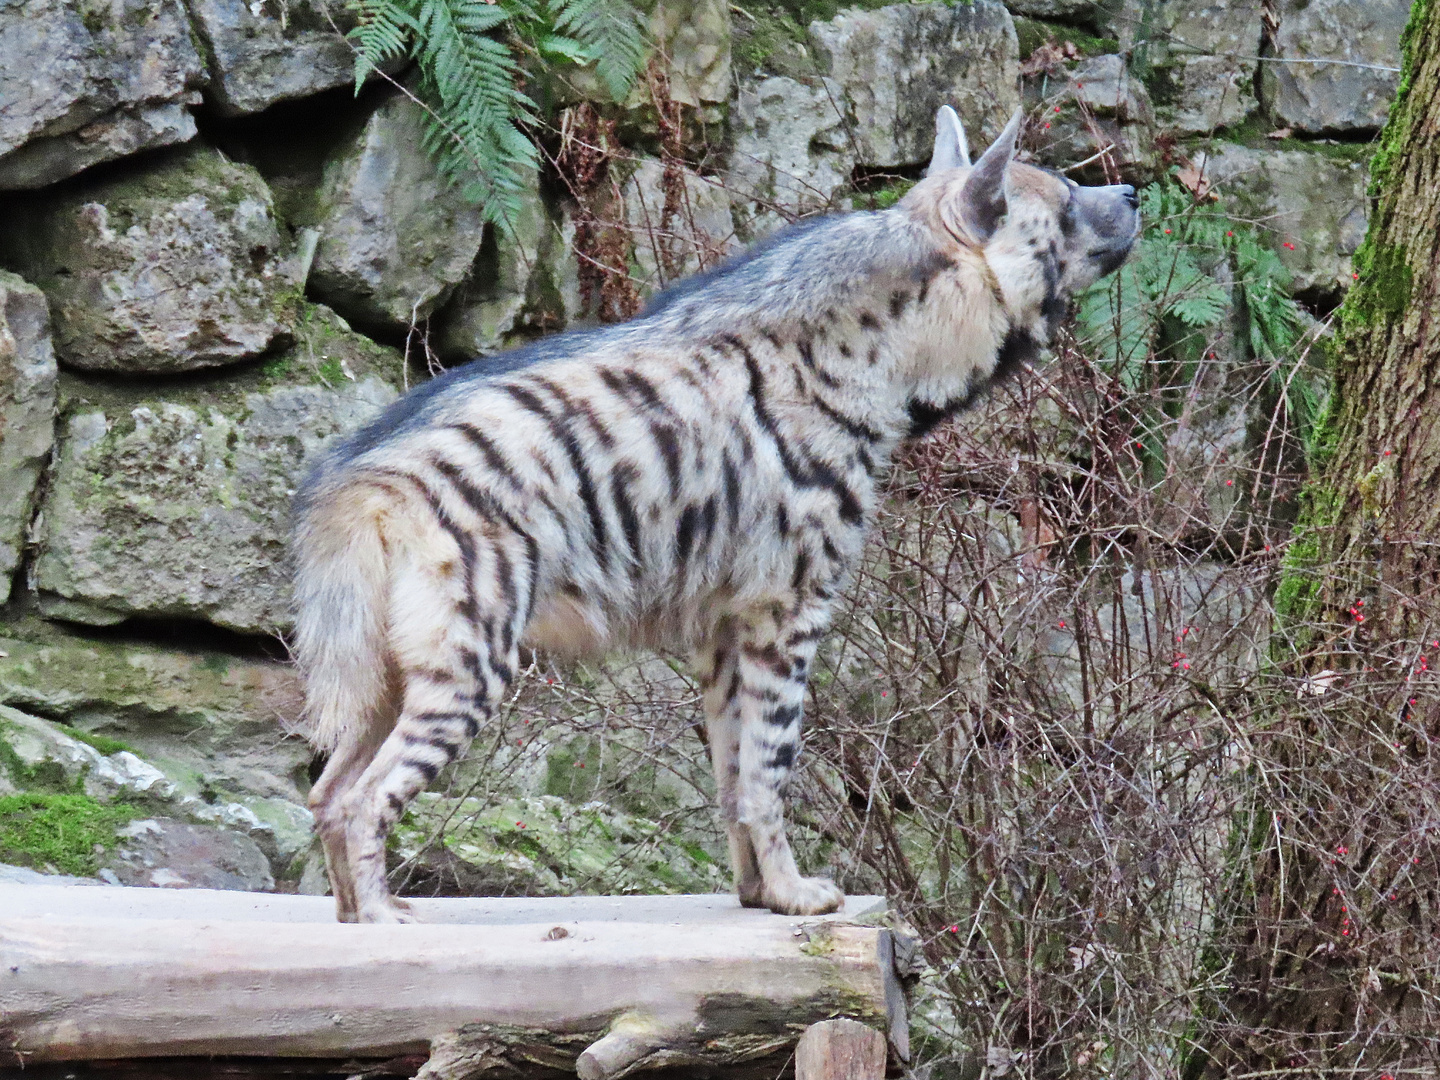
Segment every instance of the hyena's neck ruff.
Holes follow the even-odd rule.
[[[1079,256],[1058,207],[1068,190],[1057,179],[1042,199],[1011,196],[1009,231],[990,232],[974,186],[995,170],[992,149],[974,168],[935,175],[891,212],[836,219],[782,239],[730,268],[680,287],[634,324],[538,347],[524,361],[452,372],[407,398],[337,451],[307,483],[297,516],[297,652],[306,672],[314,739],[333,754],[312,798],[341,918],[383,921],[409,918],[385,886],[385,837],[408,803],[489,720],[518,668],[522,642],[577,653],[635,644],[693,648],[740,900],[791,914],[833,910],[843,897],[830,881],[800,878],[783,831],[781,796],[796,754],[806,679],[835,601],[860,551],[882,477],[898,442],[968,402],[990,380],[1034,351]],[[1010,189],[1007,149],[990,184]]]

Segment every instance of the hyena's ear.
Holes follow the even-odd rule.
[[[992,237],[1007,209],[1005,186],[1006,170],[1014,155],[1024,115],[1022,109],[1017,109],[1005,128],[976,163],[962,190],[960,211],[967,230],[982,244]]]
[[[951,106],[945,104],[936,113],[936,137],[932,158],[927,170],[927,175],[932,175],[942,170],[971,165],[967,140],[960,118]]]

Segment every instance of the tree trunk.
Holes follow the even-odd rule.
[[[1405,35],[1403,79],[1371,169],[1376,204],[1367,239],[1355,260],[1356,281],[1340,313],[1332,400],[1312,457],[1312,478],[1276,600],[1280,615],[1274,652],[1280,677],[1270,704],[1271,726],[1255,744],[1257,797],[1236,831],[1236,873],[1227,892],[1232,910],[1221,913],[1227,986],[1211,1016],[1205,1054],[1191,1061],[1190,1076],[1274,1069],[1377,1076],[1435,1069],[1440,1021],[1433,998],[1440,966],[1435,830],[1440,824],[1440,774],[1434,740],[1440,736],[1440,696],[1430,665],[1440,668],[1440,135],[1440,1],[1417,0]]]

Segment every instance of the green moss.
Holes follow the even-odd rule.
[[[7,734],[14,729],[10,725],[0,723],[0,767],[15,785],[25,790],[58,793],[74,792],[81,783],[68,779],[61,763],[51,760],[44,760],[31,764],[22,759],[7,739]]]
[[[97,848],[103,851],[116,843],[116,830],[136,816],[137,810],[124,804],[103,804],[83,794],[27,794],[0,797],[0,861],[40,869],[54,868],[69,874],[89,876],[96,872]]]
[[[891,208],[915,186],[916,181],[903,178],[896,178],[869,194],[869,207],[876,210],[883,210]]]
[[[1357,278],[1344,303],[1341,316],[1342,324],[1349,330],[1379,321],[1393,321],[1402,317],[1410,302],[1413,286],[1413,274],[1407,260],[1405,247],[1380,244],[1375,238],[1374,226],[1356,254],[1353,265]]]
[[[1077,27],[1017,16],[1014,20],[1019,45],[1020,59],[1027,59],[1042,45],[1048,42],[1063,43],[1069,41],[1082,56],[1097,56],[1119,52],[1119,43],[1116,39],[1099,37]]]
[[[340,360],[336,358],[326,358],[317,366],[317,374],[321,382],[332,387],[338,384],[345,378],[344,371]]]
[[[1301,496],[1301,512],[1292,541],[1287,550],[1275,596],[1277,619],[1291,631],[1292,640],[1298,635],[1308,637],[1309,627],[1319,613],[1323,581],[1321,572],[1322,540],[1338,523],[1343,501],[1337,491],[1318,477],[1308,483]]]
[[[1401,38],[1401,76],[1374,156],[1370,166],[1370,194],[1379,197],[1390,185],[1390,176],[1397,158],[1410,141],[1411,108],[1409,99],[1413,81],[1415,63],[1414,48],[1416,39],[1430,15],[1434,0],[1417,0],[1411,8],[1406,27]],[[1428,107],[1429,102],[1421,102],[1419,106],[1423,110]]]
[[[731,6],[738,16],[732,20],[732,53],[742,68],[769,68],[776,73],[799,77],[815,74],[814,64],[808,53],[808,27],[812,21],[829,21],[846,9],[872,10],[894,5],[895,0],[753,0]],[[932,0],[915,0],[924,3]]]
[[[121,752],[135,752],[131,746],[119,740],[81,730],[62,723],[55,723],[55,727],[70,737],[91,747],[106,756]]]

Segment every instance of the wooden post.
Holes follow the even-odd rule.
[[[886,1070],[887,1048],[885,1035],[873,1028],[850,1019],[831,1019],[811,1025],[804,1033],[796,1049],[796,1080],[883,1080]]]

